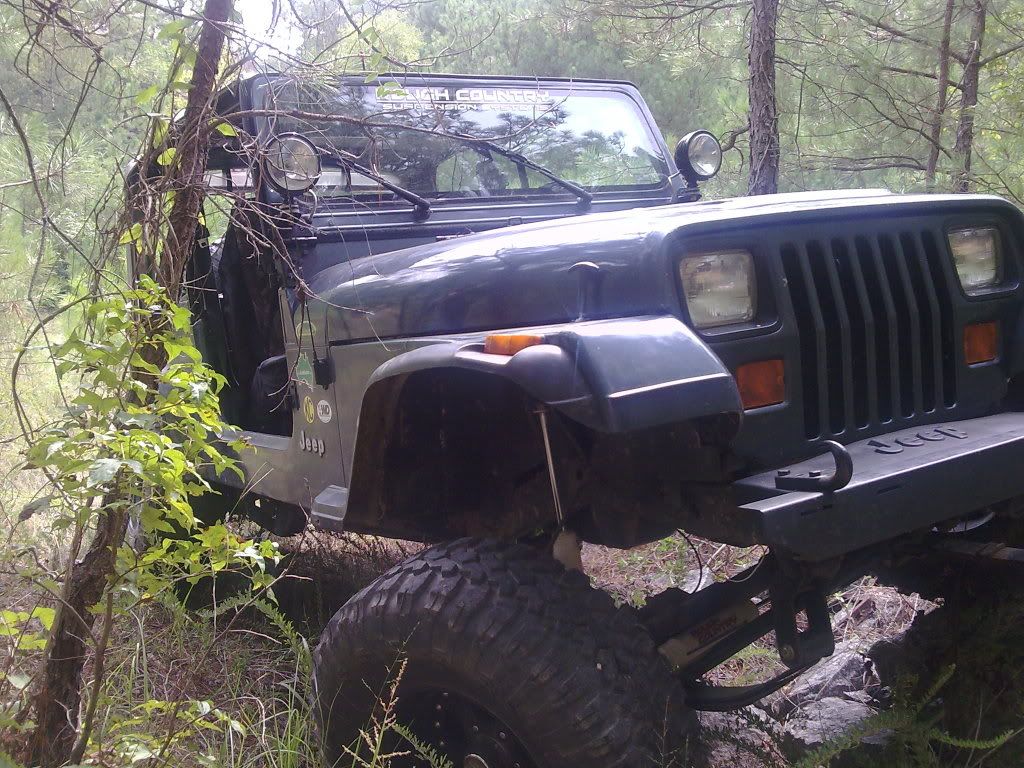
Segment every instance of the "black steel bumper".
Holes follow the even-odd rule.
[[[848,444],[846,448],[852,463],[852,476],[841,489],[821,492],[785,490],[794,478],[826,478],[835,472],[835,460],[829,453],[782,469],[747,477],[734,484],[738,506],[735,519],[714,521],[712,527],[730,528],[730,533],[695,530],[735,544],[763,544],[792,557],[812,561],[827,559],[974,512],[998,502],[1024,494],[1024,413],[1005,413],[986,417],[910,428]]]

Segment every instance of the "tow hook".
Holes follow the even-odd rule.
[[[775,481],[776,489],[789,491],[828,492],[834,492],[848,485],[852,478],[853,472],[853,465],[852,458],[846,447],[834,441],[827,440],[818,445],[833,456],[835,468],[831,474],[825,474],[818,470],[811,470],[807,474],[793,475],[789,469],[779,469]]]

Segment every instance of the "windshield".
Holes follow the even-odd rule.
[[[265,90],[264,107],[293,114],[268,118],[263,129],[274,133],[299,132],[329,152],[346,154],[389,181],[428,199],[525,196],[567,194],[565,187],[504,153],[518,153],[560,179],[576,184],[592,192],[662,188],[667,183],[668,167],[638,105],[622,91],[596,91],[568,86],[553,88],[529,84],[495,87],[475,81],[471,84],[432,82],[431,86],[323,85],[277,79]],[[316,194],[323,196],[392,196],[378,182],[327,160]],[[485,139],[497,146],[488,149],[465,138]],[[316,119],[315,115],[340,116],[344,121]]]

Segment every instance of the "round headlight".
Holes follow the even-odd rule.
[[[684,136],[677,145],[675,152],[675,160],[678,168],[689,181],[706,180],[717,174],[720,168],[722,160],[722,150],[720,144],[712,133],[702,130],[698,130]]]
[[[321,174],[321,165],[318,151],[311,141],[299,134],[285,133],[277,136],[270,141],[265,150],[263,166],[270,184],[278,191],[286,195],[300,194],[315,186]]]

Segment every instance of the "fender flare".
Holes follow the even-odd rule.
[[[505,378],[538,401],[595,430],[608,433],[620,433],[723,414],[742,415],[743,407],[733,375],[695,332],[674,316],[658,316],[617,320],[589,321],[517,331],[543,335],[546,341],[509,356],[483,353],[483,343],[463,340],[443,340],[403,353],[382,364],[370,377],[362,400],[365,406],[371,389],[422,372],[456,368]]]

